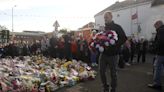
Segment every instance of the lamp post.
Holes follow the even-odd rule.
[[[14,7],[16,7],[16,6],[15,4],[12,8],[12,33],[14,30]]]

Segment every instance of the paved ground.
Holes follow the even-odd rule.
[[[152,71],[152,64],[151,64],[153,56],[149,55],[148,54],[147,60],[145,64],[139,63],[141,64],[133,64],[132,66],[128,67],[127,67],[124,69],[119,69],[118,72],[118,85],[117,92],[160,92],[155,90],[154,90],[147,87],[147,84],[152,82],[152,76],[153,78]],[[81,83],[78,84],[72,87],[68,88],[63,88],[57,91],[58,92],[101,92],[101,83],[99,75],[99,72],[95,80],[93,81],[89,81]],[[96,67],[95,70],[98,70]],[[108,75],[109,77],[109,73],[108,71]],[[164,82],[162,79],[163,83],[164,83]]]

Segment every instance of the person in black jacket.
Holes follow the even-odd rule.
[[[153,82],[154,80],[153,84],[151,84],[147,85],[151,88],[158,89],[158,90],[162,90],[161,81],[162,66],[164,66],[164,25],[162,21],[160,20],[158,21],[154,24],[154,25],[156,29],[157,32],[155,40],[156,52],[156,59],[154,65],[154,75]]]
[[[4,57],[4,49],[2,44],[0,44],[0,58]]]
[[[57,50],[58,46],[57,48],[58,43],[57,45],[58,41],[56,36],[52,36],[50,39],[50,45],[49,52],[50,50],[50,55],[52,58],[56,58],[57,56]]]
[[[136,49],[136,42],[133,37],[132,39],[131,37],[130,42],[131,47],[130,45],[131,49],[131,53],[130,56],[131,54],[130,58],[130,62],[132,65],[134,61],[133,60],[135,55]]]
[[[106,73],[107,66],[109,66],[111,73],[111,92],[116,92],[117,80],[117,72],[116,67],[117,69],[117,64],[119,56],[118,54],[119,54],[120,49],[121,45],[123,45],[127,39],[127,38],[121,26],[117,24],[116,25],[112,19],[112,14],[111,12],[107,12],[104,14],[105,26],[105,31],[111,31],[111,30],[115,31],[118,35],[118,40],[115,45],[112,45],[105,49],[104,52],[101,53],[99,58],[100,70],[100,75],[103,86],[103,92],[109,92],[109,86],[107,82]]]
[[[142,55],[142,63],[145,63],[146,59],[146,54],[148,42],[142,37],[140,41],[139,40],[137,47],[138,45],[138,55],[137,60],[138,64],[140,62],[140,58]]]
[[[64,47],[65,53],[65,57],[67,60],[71,60],[71,38],[70,34],[66,34],[64,37],[64,42],[65,40]]]

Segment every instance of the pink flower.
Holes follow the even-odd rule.
[[[111,39],[110,42],[111,45],[114,45],[115,44],[115,40]]]
[[[103,40],[107,40],[108,39],[107,36],[102,35],[98,37],[99,39]]]
[[[112,31],[113,35],[117,36],[116,35],[118,34],[114,31]]]
[[[117,42],[118,38],[117,36],[116,36],[113,37]]]

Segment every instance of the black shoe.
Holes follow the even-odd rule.
[[[115,89],[111,89],[111,91],[109,92],[116,92],[116,90]]]
[[[104,88],[103,92],[109,92],[109,85],[105,85],[107,86],[104,86]]]
[[[104,88],[103,92],[109,92],[109,88],[105,89]]]
[[[154,89],[158,90],[162,90],[162,86],[161,85],[149,84],[148,83],[148,87]]]

